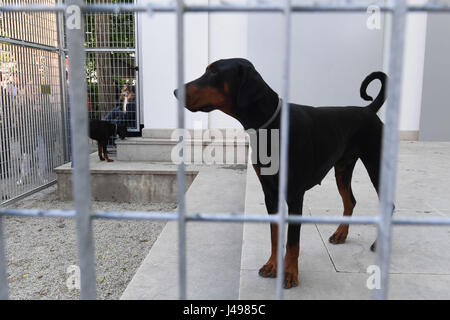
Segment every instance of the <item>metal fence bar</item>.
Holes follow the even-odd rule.
[[[284,15],[284,38],[285,42],[284,47],[283,79],[283,104],[281,113],[280,136],[280,158],[279,179],[278,202],[278,220],[277,263],[277,271],[276,294],[278,300],[283,299],[284,265],[284,252],[286,211],[285,202],[287,198],[288,178],[288,174],[289,132],[289,106],[288,102],[289,98],[290,55],[291,45],[291,0],[285,0]]]
[[[37,43],[30,42],[23,40],[13,39],[6,37],[4,37],[0,36],[0,42],[11,44],[15,44],[21,46],[25,46],[34,48],[47,51],[51,51],[53,52],[58,51],[58,48],[41,44]]]
[[[59,77],[59,85],[61,104],[61,127],[62,133],[61,138],[63,142],[63,156],[64,162],[70,162],[70,152],[69,147],[70,143],[66,143],[69,141],[69,129],[67,124],[70,119],[68,119],[68,109],[66,97],[67,96],[66,85],[66,70],[65,59],[66,55],[64,50],[65,46],[64,27],[64,16],[61,12],[57,12],[57,33],[58,41]],[[64,0],[58,0],[58,3],[60,3]]]
[[[187,292],[186,283],[186,239],[185,200],[184,196],[185,184],[184,151],[184,135],[185,119],[184,115],[185,109],[184,63],[184,0],[177,0],[176,6],[177,54],[177,81],[179,93],[178,101],[177,120],[179,130],[180,130],[178,142],[181,146],[180,154],[181,158],[179,162],[177,171],[178,213],[178,239],[179,257],[178,261],[179,273],[179,296],[180,300],[185,300]]]
[[[7,264],[5,248],[4,244],[3,225],[2,226],[3,219],[2,215],[1,217],[0,215],[0,300],[7,300],[8,298],[8,285],[7,268]]]
[[[207,222],[232,222],[241,223],[245,222],[254,223],[276,223],[278,219],[276,215],[268,216],[262,213],[259,215],[245,215],[245,213],[237,213],[231,212],[214,214],[202,213],[190,213],[185,216],[186,221]],[[167,221],[178,220],[178,213],[170,212],[132,211],[98,211],[91,214],[91,219],[113,219],[136,220],[162,220]],[[379,216],[368,217],[366,216],[359,217],[333,216],[326,217],[289,215],[286,219],[287,223],[334,224],[379,224]],[[6,208],[0,210],[0,216],[37,217],[60,218],[76,218],[76,210],[63,210],[55,209],[51,210],[29,209],[18,209]],[[450,226],[450,219],[446,218],[392,218],[392,225],[403,226],[401,225],[432,226]]]
[[[278,12],[280,13],[284,11],[284,6],[276,2],[270,3],[264,3],[249,5],[224,4],[212,5],[184,5],[184,12],[219,12],[223,13],[228,12],[254,12],[259,13]],[[348,1],[342,2],[330,1],[328,2],[316,2],[311,4],[299,5],[291,5],[291,13],[306,12],[366,12],[369,3],[360,1]],[[81,6],[83,12],[109,12],[113,13],[130,12],[139,12],[164,13],[176,11],[176,5],[151,4],[147,5],[117,4],[93,4]],[[5,5],[0,7],[0,11],[9,12],[64,12],[68,6],[63,4],[49,5]],[[408,5],[407,10],[411,12],[450,12],[450,4],[436,1],[431,1],[421,5]],[[381,1],[376,1],[369,4],[376,5],[382,13],[392,11],[392,4]]]
[[[81,299],[95,299],[96,295],[96,286],[94,252],[91,222],[91,190],[89,164],[88,123],[88,111],[87,107],[85,73],[83,71],[85,67],[84,38],[84,22],[83,15],[75,11],[71,11],[66,17],[67,42],[69,53],[69,74],[70,84],[69,89],[71,114],[71,118],[73,158],[74,165],[73,172],[73,197],[75,205],[77,225],[77,234],[79,265],[81,273]],[[83,4],[83,0],[68,0],[69,5],[80,6]]]
[[[12,199],[4,201],[1,203],[3,206],[10,205],[27,197],[31,195],[47,188],[57,183],[56,179],[50,181],[49,182],[38,187],[30,190],[24,193],[17,196]],[[1,208],[0,210],[1,212]]]
[[[109,48],[85,48],[85,52],[112,52],[110,51],[119,52],[135,52],[136,50],[136,48],[117,48],[113,47]]]
[[[406,4],[405,0],[395,0],[394,5],[394,10],[392,14],[392,22],[390,44],[389,68],[390,78],[388,82],[387,94],[388,98],[385,125],[383,129],[383,142],[381,154],[379,196],[379,216],[380,222],[378,228],[375,265],[379,266],[381,273],[380,289],[375,289],[373,293],[374,299],[387,299],[389,270],[391,247],[392,217],[394,209],[394,204],[396,180],[397,161],[398,155],[399,121],[403,60],[404,39],[406,19]]]

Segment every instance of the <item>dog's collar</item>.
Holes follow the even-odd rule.
[[[283,102],[281,98],[279,98],[279,101],[276,109],[274,113],[268,121],[267,121],[261,126],[257,129],[265,129],[273,122],[280,112],[283,104]]]

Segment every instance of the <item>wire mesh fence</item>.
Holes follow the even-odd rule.
[[[86,38],[82,24],[76,24],[77,19],[82,22],[80,12],[102,12],[111,14],[137,12],[176,12],[177,36],[177,61],[179,96],[177,121],[180,128],[184,127],[184,16],[185,12],[280,12],[285,14],[286,20],[284,32],[287,36],[290,31],[290,15],[295,12],[365,12],[368,6],[364,3],[340,2],[300,5],[292,6],[291,1],[269,3],[265,2],[258,2],[247,5],[187,5],[181,0],[177,0],[176,4],[158,5],[160,4],[138,5],[111,3],[85,6],[82,1],[70,0],[67,5],[19,7],[0,7],[1,12],[49,12],[54,10],[65,11],[67,17],[75,17],[67,31],[70,76],[69,90],[73,101],[77,101],[77,108],[73,108],[71,115],[73,149],[75,158],[73,190],[75,202],[75,211],[54,210],[50,211],[30,210],[0,210],[0,215],[72,217],[77,219],[79,258],[81,273],[81,298],[95,299],[95,276],[91,224],[92,218],[125,219],[129,218],[138,219],[177,220],[179,227],[178,241],[179,267],[179,297],[184,300],[187,296],[186,279],[186,243],[185,224],[189,221],[276,223],[282,232],[285,223],[366,223],[378,225],[377,252],[376,263],[381,266],[382,280],[380,289],[374,290],[374,299],[387,299],[388,278],[392,225],[450,225],[450,219],[440,218],[392,218],[397,153],[399,101],[401,90],[401,83],[405,18],[407,11],[450,11],[450,7],[445,4],[428,3],[424,5],[407,7],[404,0],[398,0],[391,3],[378,3],[380,10],[392,13],[392,20],[389,71],[392,80],[388,85],[388,111],[383,141],[379,215],[375,217],[321,217],[293,216],[287,217],[282,209],[286,195],[286,180],[288,174],[286,164],[288,142],[286,138],[289,129],[286,125],[289,119],[286,106],[282,110],[282,124],[281,157],[279,211],[276,215],[261,217],[251,217],[240,214],[230,214],[186,213],[184,205],[184,192],[178,191],[178,211],[177,215],[151,212],[136,213],[110,212],[91,212],[88,144],[86,139],[88,116],[86,111],[88,107],[86,96],[86,79],[83,71],[86,56],[82,46]],[[0,224],[0,297],[4,298],[8,297],[5,261],[3,251],[3,241]],[[284,84],[284,96],[289,97],[289,60],[290,37],[286,37],[285,45]],[[184,190],[184,166],[181,161],[178,167],[178,190]],[[283,247],[283,241],[278,241],[278,269],[283,270],[283,260],[281,254]],[[279,273],[277,281],[277,298],[283,298],[282,277]],[[280,239],[284,239],[284,233],[279,231]]]
[[[136,92],[136,75],[137,71],[136,60],[135,27],[135,13],[105,13],[97,12],[84,14],[85,28],[85,39],[87,74],[88,106],[91,119],[101,119],[110,121],[116,124],[125,124],[130,131],[139,131],[138,118]],[[85,1],[89,4],[133,4],[134,0],[102,0],[100,1]]]
[[[51,47],[56,47],[57,43],[56,14],[51,12],[31,12],[27,13],[21,12],[2,12],[0,22],[0,37],[4,37],[43,45]],[[56,0],[44,0],[40,1],[36,0],[1,0],[0,5],[12,5],[35,4],[54,5]]]
[[[41,13],[2,12],[0,22],[0,73],[1,93],[0,116],[0,162],[2,197],[1,202],[5,202],[25,194],[54,181],[55,177],[53,168],[64,163],[64,142],[60,133],[63,129],[60,81],[59,56],[56,49],[58,39],[57,35],[56,14],[51,12]],[[3,4],[21,4],[21,1],[3,1]],[[53,1],[44,1],[48,5],[56,3]]]

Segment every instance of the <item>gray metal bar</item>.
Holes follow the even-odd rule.
[[[12,44],[29,47],[42,50],[54,52],[58,51],[58,48],[50,46],[48,46],[36,43],[26,41],[14,39],[4,37],[0,37],[0,43]]]
[[[259,13],[276,12],[283,13],[285,6],[274,1],[273,3],[265,3],[244,5],[230,4],[204,5],[184,5],[184,11],[193,13],[216,12],[220,13],[233,12],[254,12]],[[165,13],[176,12],[176,6],[172,5],[155,4],[143,5],[121,4],[92,4],[90,5],[84,5],[81,9],[85,12],[110,12],[114,13],[129,12],[152,12]],[[368,4],[364,2],[358,1],[353,2],[348,1],[341,3],[337,2],[321,3],[317,2],[309,5],[295,5],[291,6],[291,12],[366,12]],[[67,6],[61,5],[50,6],[40,5],[30,5],[16,6],[8,5],[2,7],[0,11],[6,11],[10,12],[19,11],[36,11],[40,12],[53,11],[64,11]],[[383,12],[391,10],[390,5],[382,2],[375,2],[371,5],[377,5]],[[426,5],[422,10],[426,10]]]
[[[7,268],[7,264],[5,248],[4,244],[3,227],[2,222],[4,217],[0,216],[0,300],[7,300],[8,298],[8,289]]]
[[[88,112],[86,95],[85,68],[84,35],[84,22],[83,15],[76,12],[68,12],[66,18],[67,42],[69,53],[69,83],[70,105],[71,110],[70,114],[71,118],[73,158],[74,165],[73,172],[73,197],[77,214],[77,231],[79,266],[81,271],[81,299],[95,299],[96,295],[96,286],[94,252],[93,240],[91,226],[91,190],[89,166],[88,121]],[[80,6],[83,4],[83,0],[69,0],[68,5]]]
[[[56,182],[56,180],[52,180],[52,181],[33,189],[26,192],[18,196],[13,198],[14,199],[7,200],[3,202],[2,203],[3,206],[10,205],[25,198],[26,197],[30,196],[30,195],[45,189],[55,184]],[[0,210],[1,212],[1,208]]]
[[[388,82],[387,94],[388,98],[386,117],[385,124],[383,131],[383,143],[381,156],[379,196],[380,200],[379,205],[379,217],[380,221],[378,229],[375,264],[380,267],[381,275],[381,285],[380,289],[375,289],[373,295],[373,299],[385,299],[387,298],[391,243],[392,217],[394,206],[398,149],[398,141],[399,135],[398,130],[401,96],[401,91],[403,60],[404,39],[407,9],[405,0],[396,0],[394,3],[394,10],[392,16],[392,22],[390,44],[389,69],[390,78]]]
[[[277,274],[276,295],[279,300],[283,299],[284,265],[284,259],[283,259],[285,236],[286,209],[285,202],[287,198],[288,178],[288,164],[289,142],[289,106],[288,102],[289,98],[290,55],[291,47],[291,0],[285,0],[284,13],[284,41],[285,39],[284,56],[283,85],[283,107],[281,112],[280,137],[280,157],[279,180],[278,207],[278,221],[277,262]]]
[[[183,152],[184,146],[184,135],[185,119],[184,114],[185,98],[184,75],[184,0],[177,0],[176,6],[177,54],[177,81],[179,93],[178,102],[178,113],[177,117],[178,127],[180,131],[179,140],[179,144],[181,141],[181,151],[180,149],[181,160],[178,165],[177,175],[178,201],[178,237],[179,259],[178,263],[179,269],[179,296],[180,300],[185,300],[187,291],[186,286],[186,238],[185,201],[184,197],[185,183],[185,179],[184,156]]]
[[[68,110],[67,102],[66,97],[67,94],[66,89],[66,75],[65,56],[64,29],[64,18],[62,13],[57,13],[57,19],[56,23],[57,27],[58,45],[59,53],[58,51],[59,67],[59,75],[61,107],[61,126],[63,146],[64,162],[70,161],[69,139]],[[63,0],[57,0],[60,2]]]
[[[265,3],[246,5],[225,4],[211,5],[185,5],[185,12],[195,13],[214,12],[222,13],[229,12],[253,12],[258,13],[277,12],[282,13],[285,7],[275,2],[271,3]],[[360,1],[343,1],[341,2],[332,1],[328,2],[319,2],[302,5],[292,5],[291,13],[312,12],[366,12],[369,3]],[[176,6],[172,5],[154,4],[145,5],[121,4],[95,4],[93,5],[84,5],[81,7],[84,12],[108,12],[112,13],[135,12],[144,12],[167,13],[176,11]],[[49,5],[5,5],[0,7],[0,11],[7,12],[64,12],[68,5],[58,4],[53,6]],[[450,4],[435,1],[420,5],[408,5],[407,10],[413,12],[450,12]],[[392,5],[388,3],[380,1],[376,1],[369,4],[378,6],[381,12],[388,12],[393,10]]]
[[[191,213],[186,215],[186,221],[207,222],[268,223],[276,223],[278,219],[276,215],[268,216],[266,214],[256,215],[247,215],[238,212],[234,213],[216,213],[212,214],[204,213]],[[178,214],[173,212],[119,211],[100,211],[91,213],[92,219],[156,220],[162,220],[167,221],[178,220]],[[328,224],[379,224],[379,216],[348,217],[344,216],[319,217],[321,216],[301,216],[291,215],[286,218],[286,222],[291,223]],[[57,209],[51,210],[29,209],[20,209],[6,208],[0,210],[0,216],[38,217],[57,218],[76,218],[76,210],[61,210]],[[392,218],[392,225],[401,226],[405,225],[426,226],[450,226],[450,219],[446,218]]]
[[[105,48],[85,48],[85,52],[112,52],[110,51],[119,52],[135,52],[136,50],[136,48],[120,48],[109,47]]]

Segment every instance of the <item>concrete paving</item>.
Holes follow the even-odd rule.
[[[276,280],[259,277],[258,270],[266,261],[270,252],[269,224],[253,224],[196,223],[190,222],[187,228],[187,277],[188,299],[275,299]],[[330,225],[304,224],[301,231],[300,283],[298,287],[284,291],[284,299],[370,299],[372,293],[366,286],[368,276],[367,267],[374,264],[375,254],[368,249],[376,237],[375,226],[357,225],[351,226],[346,244],[330,245],[328,238],[337,226]],[[389,299],[450,299],[450,231],[448,227],[416,227],[394,226],[393,233],[389,294]],[[450,204],[448,196],[450,176],[450,143],[400,142],[395,215],[401,217],[450,217]],[[266,214],[262,189],[252,168],[245,170],[220,167],[202,167],[186,194],[187,208],[189,212],[243,212],[248,215]],[[169,221],[123,295],[121,299],[178,299],[178,264],[177,223]],[[335,184],[334,173],[330,172],[320,186],[315,187],[305,195],[304,215],[320,216],[331,215],[340,216],[343,210],[342,203]],[[357,202],[354,216],[377,215],[378,199],[362,164],[358,162],[354,174],[352,185]]]
[[[374,226],[362,225],[351,225],[347,243],[339,245],[331,245],[327,240],[337,227],[334,225],[302,225],[299,273],[300,286],[284,291],[286,299],[370,299],[371,291],[365,286],[369,275],[366,271],[367,267],[374,264],[375,254],[368,249],[376,237],[376,230]],[[393,236],[389,293],[389,299],[450,299],[450,231],[448,227],[416,227],[396,226],[393,230]],[[450,217],[449,183],[450,179],[450,143],[410,142],[401,142],[398,167],[395,215],[401,217]],[[269,225],[249,224],[244,225],[240,288],[239,299],[275,299],[275,279],[268,279],[258,276],[258,270],[266,261],[270,253]],[[342,215],[342,203],[335,184],[334,172],[330,172],[320,185],[307,192],[304,207],[304,214],[313,216]],[[376,215],[378,199],[362,164],[358,162],[351,185],[357,201],[354,216]],[[263,194],[253,170],[247,170],[246,213],[250,215],[265,213]]]
[[[187,227],[187,298],[192,299],[238,299],[239,289],[243,224],[225,223],[202,223],[188,222]],[[178,231],[177,222],[168,222],[121,298],[122,299],[178,299],[179,295],[178,286]],[[245,167],[203,167],[199,172],[186,194],[186,207],[188,212],[205,212],[214,213],[235,212],[240,213],[244,212],[246,173]]]

